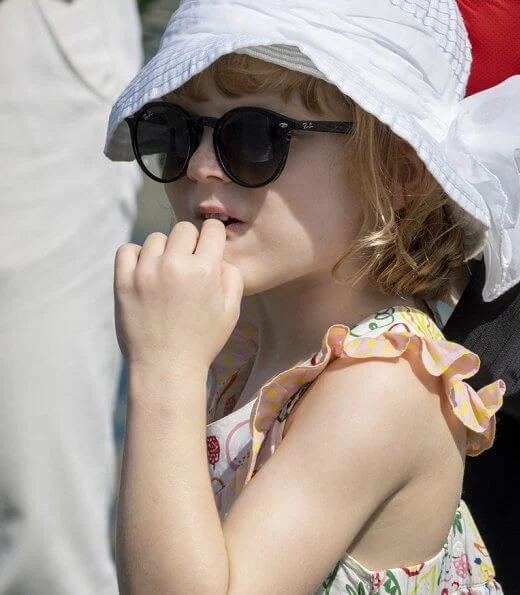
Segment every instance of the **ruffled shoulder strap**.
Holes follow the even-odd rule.
[[[406,306],[397,306],[385,309],[364,320],[351,329],[349,336],[349,340],[364,337],[376,338],[387,332],[415,334],[419,336],[426,336],[431,338],[441,340],[445,338],[431,317],[422,311]]]
[[[335,325],[329,328],[324,337],[321,350],[308,360],[300,363],[273,378],[261,389],[251,414],[252,452],[245,484],[249,481],[255,471],[256,461],[265,437],[280,414],[298,391],[315,380],[333,360],[342,358],[347,365],[361,359],[380,358],[393,359],[404,356],[418,359],[428,373],[442,379],[446,395],[456,416],[468,429],[468,455],[478,455],[492,445],[495,433],[495,414],[502,404],[505,386],[501,379],[477,391],[464,381],[478,371],[480,363],[478,356],[457,343],[447,341],[431,318],[424,313],[409,307],[396,307],[380,312],[351,329],[343,325]]]
[[[344,344],[344,354],[353,360],[373,358],[397,358],[405,354],[420,361],[425,370],[433,376],[442,378],[445,393],[452,407],[453,412],[468,429],[468,455],[475,456],[492,446],[495,433],[495,413],[502,406],[505,384],[499,379],[476,392],[465,380],[473,376],[478,372],[480,365],[479,357],[461,345],[446,340],[431,318],[422,312],[409,308],[398,308],[395,313],[396,321],[390,328],[380,333],[375,337],[369,337],[353,333]]]

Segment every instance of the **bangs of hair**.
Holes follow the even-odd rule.
[[[175,97],[184,97],[195,102],[207,101],[214,95],[215,91],[223,97],[235,99],[246,95],[263,94],[277,94],[286,103],[296,96],[307,109],[321,115],[325,113],[324,107],[340,107],[346,110],[351,102],[335,86],[323,80],[245,55],[232,53],[223,56],[175,91],[168,95],[169,99]]]

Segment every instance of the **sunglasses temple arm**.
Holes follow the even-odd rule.
[[[300,122],[296,121],[291,123],[290,129],[303,131],[318,132],[341,133],[348,134],[352,132],[354,128],[354,122],[348,121],[304,121]]]

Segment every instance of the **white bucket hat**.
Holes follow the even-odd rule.
[[[225,54],[239,52],[329,81],[409,143],[451,198],[454,213],[466,232],[466,251],[468,259],[483,252],[486,263],[486,282],[483,292],[485,301],[491,301],[520,281],[520,76],[515,76],[498,86],[464,99],[471,61],[470,43],[455,0],[322,0],[318,3],[313,0],[184,0],[167,27],[158,52],[124,91],[113,107],[109,123],[105,153],[112,160],[133,160],[129,130],[124,120],[150,101],[155,100],[178,88]]]

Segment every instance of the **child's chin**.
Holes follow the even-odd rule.
[[[243,296],[245,297],[249,297],[260,294],[264,289],[265,288],[259,286],[258,283],[252,283],[247,281],[249,280],[245,279],[244,280],[244,287]]]
[[[247,279],[244,279],[244,287],[243,296],[248,297],[258,295],[276,287],[276,284],[261,283],[248,281]]]

